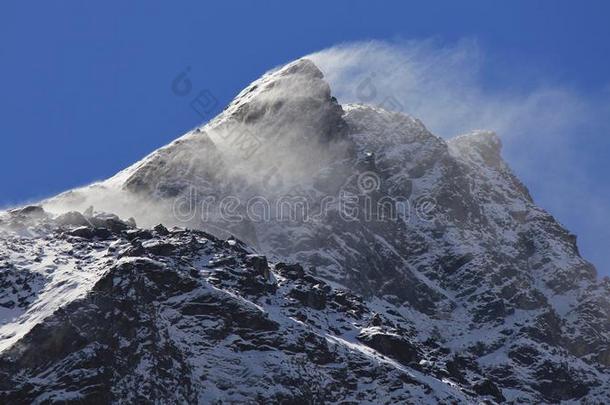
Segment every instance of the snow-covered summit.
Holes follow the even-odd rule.
[[[90,275],[74,282],[85,294],[103,272],[113,275],[96,288],[114,298],[95,311],[120,311],[115,302],[137,290],[138,271],[151,271],[150,281],[156,283],[163,272],[159,289],[165,300],[153,316],[142,309],[124,316],[155,320],[147,324],[148,331],[163,330],[163,344],[178,345],[177,353],[191,342],[188,337],[218,321],[209,317],[183,319],[230,300],[219,334],[207,335],[195,357],[202,363],[189,364],[163,356],[171,375],[205,396],[183,398],[234,400],[254,390],[264,398],[283,398],[275,391],[294,386],[278,365],[288,358],[300,364],[288,373],[307,382],[326,380],[346,382],[338,391],[329,389],[331,401],[375,398],[375,388],[385,400],[393,389],[370,362],[396,371],[396,400],[422,402],[491,400],[518,403],[573,401],[610,403],[608,384],[610,361],[610,302],[608,281],[598,281],[594,267],[579,255],[575,237],[535,202],[501,156],[501,140],[491,131],[477,131],[445,141],[432,133],[417,118],[367,105],[339,105],[320,71],[310,60],[302,59],[265,74],[241,92],[220,115],[155,152],[110,179],[42,202],[45,210],[55,214],[73,210],[66,226],[53,217],[31,222],[27,213],[10,214],[4,221],[9,236],[17,229],[31,239],[4,236],[7,244],[28,253],[7,256],[11,270],[7,284],[25,274],[30,289],[20,287],[9,301],[22,300],[24,309],[9,321],[34,327],[76,295],[47,302],[42,297],[64,297],[65,271],[37,265],[30,245],[59,261],[87,268]],[[277,289],[251,282],[244,269],[259,265],[221,249],[209,250],[215,271],[203,282],[189,279],[207,268],[189,258],[187,247],[203,241],[197,233],[126,229],[102,230],[84,213],[90,206],[151,227],[159,222],[241,239],[247,256],[253,248],[281,266],[256,275],[279,282]],[[133,341],[142,347],[129,353],[145,356],[140,371],[160,391],[150,370],[148,338],[120,330],[116,338],[88,335],[84,351],[61,353],[54,366],[75,370],[82,360],[111,341],[126,349]],[[272,375],[278,377],[260,392],[246,374],[239,389],[223,386],[222,375],[232,375],[234,364],[245,364],[252,374],[270,350]],[[354,365],[364,374],[335,376],[333,366],[321,341],[346,354],[332,359]],[[368,315],[349,327],[326,303],[337,300],[357,312],[366,310]],[[124,371],[114,369],[107,390],[122,390],[132,386]],[[10,347],[45,338],[21,328],[22,335],[8,336]],[[237,320],[246,313],[264,329],[250,335]],[[118,248],[127,250],[136,264],[117,263]],[[329,298],[334,290],[349,290],[359,299]],[[285,311],[293,299],[316,311]],[[168,257],[166,265],[180,274],[165,274],[157,256]],[[54,317],[45,330],[68,327]],[[299,345],[276,336],[287,331]],[[72,310],[86,315],[91,302]],[[190,286],[184,291],[173,290],[173,282]],[[414,388],[422,374],[427,379],[422,388]],[[299,361],[291,356],[295,351],[308,354]],[[228,246],[243,246],[233,238],[225,240]],[[21,369],[30,365],[26,360],[10,367]],[[266,316],[283,325],[274,330]],[[61,278],[39,276],[49,270]],[[75,261],[66,253],[78,247]],[[201,366],[211,360],[219,370]],[[222,287],[231,299],[216,294]],[[31,374],[24,384],[39,380]],[[113,247],[100,240],[115,240]],[[287,400],[304,397],[286,394]]]
[[[501,156],[502,146],[501,140],[494,131],[477,130],[466,134],[458,136],[449,140],[448,144],[452,152],[456,155],[468,160],[478,161],[492,167],[498,167],[503,164],[503,160]]]

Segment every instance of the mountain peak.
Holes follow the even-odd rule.
[[[234,182],[244,181],[248,183],[259,182],[259,178],[253,179],[252,173],[262,173],[263,179],[270,173],[283,172],[295,174],[308,173],[311,167],[321,166],[336,154],[336,148],[344,146],[338,144],[345,138],[347,127],[342,117],[344,113],[343,109],[331,95],[330,87],[315,64],[307,59],[299,59],[265,74],[242,90],[220,115],[137,163],[125,171],[128,175],[120,175],[124,187],[131,191],[159,192],[161,197],[175,197],[193,184],[216,184],[221,181]]]
[[[343,402],[450,403],[500,402],[521,403],[610,403],[609,300],[607,285],[596,282],[594,268],[579,255],[574,237],[534,202],[501,156],[501,140],[491,131],[475,131],[447,141],[432,134],[420,121],[407,115],[365,105],[339,105],[319,69],[308,59],[299,59],[264,75],[241,92],[220,116],[155,152],[107,182],[66,193],[41,207],[28,207],[0,215],[0,403],[26,403],[66,399],[67,387],[86,387],[68,399],[111,398],[106,402],[243,402],[250,397],[265,402]]]
[[[267,73],[253,82],[241,92],[237,96],[220,116],[200,129],[207,133],[220,150],[232,156],[236,154],[241,164],[245,155],[249,166],[266,167],[271,156],[276,161],[275,166],[282,166],[287,162],[306,160],[308,166],[312,162],[304,157],[321,156],[320,144],[324,150],[330,142],[344,139],[346,132],[346,125],[342,117],[344,112],[341,106],[331,94],[331,90],[322,73],[312,61],[307,59],[300,59]],[[254,147],[245,152],[235,147],[246,137]],[[308,168],[291,166],[291,171],[300,172]]]
[[[456,137],[450,140],[450,142],[471,146],[478,148],[484,148],[494,152],[495,153],[500,153],[502,148],[502,141],[494,131],[486,130],[474,130],[470,132]]]
[[[278,110],[287,102],[296,100],[311,99],[322,101],[331,101],[329,84],[323,80],[323,74],[313,62],[308,59],[299,59],[283,66],[270,71],[254,81],[238,94],[227,108],[225,115],[236,115],[240,118],[249,118],[244,110],[250,110],[253,104],[260,106],[254,109],[274,112]]]
[[[322,79],[324,76],[320,69],[309,59],[305,58],[302,58],[287,64],[283,66],[277,73],[284,75],[300,74]]]
[[[501,156],[502,146],[502,142],[495,132],[487,130],[475,130],[466,134],[458,136],[449,140],[448,144],[453,154],[459,157],[470,160],[481,161],[489,166],[498,167],[503,161]]]

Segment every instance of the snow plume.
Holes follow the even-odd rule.
[[[315,53],[309,56],[323,72],[332,89],[334,95],[342,103],[374,104],[387,109],[403,112],[421,119],[437,136],[450,137],[478,128],[492,129],[505,136],[524,136],[539,132],[542,127],[551,134],[574,124],[576,120],[586,117],[591,107],[586,100],[566,88],[548,85],[521,91],[509,89],[485,90],[483,79],[486,56],[474,40],[463,40],[452,46],[440,46],[431,40],[392,44],[381,42],[370,42],[342,45]]]
[[[191,132],[108,181],[75,191],[78,197],[55,200],[54,206],[84,210],[89,205],[127,217],[132,215],[144,226],[153,222],[176,223],[169,207],[177,195],[185,195],[192,185],[205,196],[205,190],[246,199],[259,194],[267,197],[289,193],[295,185],[302,186],[330,162],[341,160],[346,148],[336,130],[341,127],[341,108],[330,96],[335,96],[340,104],[353,103],[376,105],[388,110],[403,112],[421,120],[435,134],[448,138],[477,129],[495,130],[503,141],[505,158],[530,188],[535,199],[580,235],[585,256],[606,250],[599,247],[610,240],[610,223],[605,214],[610,203],[610,196],[601,194],[589,179],[592,168],[588,165],[586,137],[610,129],[601,117],[609,116],[608,92],[596,99],[586,96],[567,86],[550,83],[547,77],[534,84],[506,87],[499,85],[489,86],[488,69],[490,62],[476,41],[464,40],[450,46],[440,45],[434,41],[415,41],[396,43],[371,42],[347,44],[320,51],[306,57],[315,64],[300,60],[271,71],[242,91],[218,117]],[[595,262],[602,269],[608,258],[597,254]],[[523,83],[520,77],[510,77],[510,83]],[[137,193],[144,188],[153,194]]]
[[[422,120],[434,134],[447,138],[477,129],[494,130],[503,140],[505,157],[515,171],[531,189],[536,200],[580,235],[585,254],[603,251],[602,246],[610,241],[610,221],[607,214],[610,197],[599,190],[608,189],[608,185],[595,187],[590,180],[596,169],[588,166],[590,150],[586,146],[588,138],[600,144],[599,133],[609,132],[610,92],[602,92],[598,95],[584,94],[569,86],[553,82],[547,75],[536,78],[535,83],[523,84],[522,78],[512,72],[509,81],[520,85],[507,87],[497,85],[489,86],[489,79],[485,80],[492,62],[475,40],[463,40],[449,46],[432,40],[395,43],[373,42],[350,43],[326,49],[308,56],[323,72],[340,103],[374,104],[386,109],[403,112]],[[607,274],[609,257],[595,253],[595,261]],[[498,72],[498,66],[494,66],[494,73]]]
[[[339,130],[342,112],[341,107],[331,99],[331,90],[319,71],[309,60],[298,60],[281,68],[271,71],[242,91],[219,118],[200,130],[210,137],[228,164],[227,170],[230,175],[239,177],[251,185],[260,182],[260,177],[273,173],[281,173],[282,180],[274,182],[274,187],[267,187],[265,193],[286,192],[285,187],[279,187],[280,183],[289,188],[296,184],[302,184],[312,177],[312,172],[322,167],[345,152],[346,146]]]
[[[92,206],[96,209],[115,213],[124,217],[134,216],[139,225],[148,226],[161,222],[168,225],[201,225],[195,221],[208,214],[191,209],[200,209],[213,197],[217,198],[214,205],[225,198],[233,198],[242,205],[257,195],[272,200],[288,195],[298,186],[307,186],[316,172],[344,156],[348,147],[344,137],[346,129],[341,117],[344,111],[331,96],[331,91],[318,69],[309,60],[299,60],[268,73],[242,91],[220,115],[208,123],[191,131],[110,179],[94,185],[71,191],[45,202],[45,208],[53,212],[72,210],[82,211]],[[177,209],[185,209],[184,213],[176,213]]]
[[[113,213],[122,219],[135,218],[138,226],[150,228],[160,223],[170,226],[179,224],[173,216],[171,204],[167,201],[155,200],[141,196],[119,188],[108,186],[106,182],[101,182],[66,192],[42,202],[43,209],[52,214],[56,215],[72,211],[86,212],[91,207],[97,212]]]

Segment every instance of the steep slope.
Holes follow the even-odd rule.
[[[83,189],[73,190],[43,203],[45,209],[56,214],[71,210],[83,211],[91,205],[151,227],[158,222],[208,231],[224,239],[233,234],[276,262],[301,263],[321,285],[331,289],[347,289],[366,298],[361,304],[395,325],[379,339],[376,329],[353,331],[349,338],[319,330],[314,333],[328,341],[344,339],[345,358],[337,362],[349,362],[349,356],[362,354],[362,340],[398,361],[407,348],[389,349],[395,340],[408,339],[422,356],[419,371],[436,382],[425,381],[432,396],[469,402],[477,392],[517,403],[572,401],[609,402],[610,332],[610,281],[597,279],[595,268],[579,255],[575,238],[544,210],[536,206],[528,192],[501,157],[501,142],[493,132],[477,131],[446,141],[430,133],[418,119],[371,106],[338,104],[315,64],[303,59],[269,73],[246,88],[220,115],[108,180]],[[31,290],[17,289],[8,301],[19,302],[8,317],[39,311],[29,303],[51,283],[62,283],[62,277],[40,278],[40,266],[14,267],[32,257],[30,249],[26,258],[8,257],[6,285],[28,281]],[[357,387],[340,394],[332,390],[323,390],[328,401],[375,399],[373,385],[379,384],[378,398],[391,398],[390,390],[376,373],[366,384],[372,391],[354,397]],[[77,291],[89,291],[98,276],[116,264],[117,257],[107,257],[108,263],[86,254],[101,270],[79,280]],[[63,238],[31,236],[42,248],[50,243],[62,250]],[[272,299],[272,304],[255,304],[270,317],[286,304]],[[31,326],[3,341],[11,351]],[[408,384],[395,398],[416,398],[420,392]],[[326,313],[322,310],[330,331],[343,315]],[[56,298],[47,306],[51,312],[73,299]],[[235,297],[252,301],[243,290],[231,290]],[[34,326],[47,317],[40,316],[22,324]],[[86,249],[105,250],[97,241]],[[179,266],[172,262],[164,264],[177,272]],[[227,356],[216,363],[234,364]],[[272,391],[255,391],[269,399]],[[170,288],[166,299],[178,299]],[[219,393],[216,398],[238,398]],[[434,385],[448,377],[451,383]],[[104,380],[109,388],[118,384]],[[232,265],[221,274],[231,274]],[[303,329],[291,336],[303,336]],[[204,391],[215,392],[210,384]]]
[[[5,314],[3,330],[12,330],[27,322],[36,324],[0,355],[0,399],[4,403],[38,403],[72,401],[84,403],[169,402],[287,402],[294,403],[350,401],[427,402],[472,400],[476,394],[465,381],[460,388],[446,381],[451,375],[443,365],[430,362],[441,352],[437,346],[413,341],[413,324],[397,315],[389,319],[370,310],[359,296],[331,287],[296,264],[276,263],[269,265],[265,257],[253,252],[237,239],[220,240],[204,232],[157,227],[153,230],[138,229],[111,216],[86,217],[77,213],[53,219],[40,211],[41,219],[21,215],[28,228],[14,217],[4,220],[12,230],[30,233],[28,237],[3,233],[3,254],[8,243],[14,251],[36,251],[41,263],[61,258],[66,262],[75,261],[81,273],[92,279],[86,286],[56,282],[66,274],[61,268],[29,266],[30,278],[15,284],[19,292],[31,291],[30,298],[19,302],[21,314],[13,319]],[[40,319],[39,305],[48,304],[47,294],[62,296],[64,304]],[[30,247],[44,238],[62,246]],[[80,226],[84,218],[97,225]],[[79,291],[66,295],[66,289]]]

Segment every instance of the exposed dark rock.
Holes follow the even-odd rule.
[[[22,216],[20,217],[42,218],[47,215],[43,208],[37,205],[32,205],[21,208],[12,210],[11,209],[10,214],[17,217]]]
[[[142,244],[142,245],[146,251],[154,255],[163,256],[170,256],[176,250],[176,246],[171,243],[164,242],[158,241],[153,241],[151,242],[147,242]]]
[[[109,238],[112,234],[112,232],[105,228],[93,228],[86,226],[81,226],[83,227],[78,227],[66,233],[72,236],[80,237],[86,239],[95,239],[93,238],[105,239]]]
[[[85,216],[79,212],[75,211],[73,211],[62,214],[55,218],[56,222],[62,225],[71,225],[80,227],[84,226],[87,227],[91,227],[93,226],[89,220]]]
[[[492,396],[495,400],[499,402],[503,402],[506,400],[501,391],[492,381],[488,379],[483,379],[485,380],[480,381],[473,385],[473,390],[478,394],[484,396]]]
[[[275,270],[279,272],[282,276],[292,280],[296,280],[297,279],[302,278],[306,275],[303,268],[300,264],[296,264],[276,263]]]
[[[125,237],[129,240],[137,239],[140,240],[148,240],[153,238],[153,234],[150,230],[134,229],[129,229],[124,232]]]
[[[380,330],[368,329],[363,331],[358,335],[357,339],[372,348],[387,356],[392,358],[404,364],[411,364],[419,362],[421,354],[415,345],[404,337],[390,332],[384,332]]]
[[[302,304],[317,310],[323,310],[326,306],[326,294],[321,287],[317,285],[312,287],[310,286],[298,286],[293,289],[290,293],[290,295],[300,301]]]
[[[520,364],[525,366],[529,366],[537,362],[540,355],[539,351],[532,347],[528,346],[518,346],[510,350],[508,354],[510,358]]]
[[[568,364],[556,364],[546,361],[537,369],[535,374],[537,381],[535,385],[538,390],[542,393],[547,400],[552,402],[569,400],[582,397],[589,392],[590,385],[581,378],[576,370],[571,370]]]
[[[162,236],[166,236],[169,235],[169,232],[167,228],[161,224],[157,224],[153,229],[156,233]]]
[[[266,257],[261,255],[252,254],[247,256],[244,261],[248,266],[252,267],[252,268],[256,274],[264,276],[267,279],[269,279],[269,266]]]

